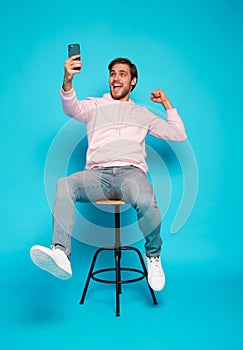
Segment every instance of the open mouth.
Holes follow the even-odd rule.
[[[120,84],[113,84],[113,88],[114,92],[119,92],[122,87],[122,85]]]

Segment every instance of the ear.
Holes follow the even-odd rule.
[[[134,77],[131,82],[131,85],[134,86],[136,85],[137,79],[138,78]]]

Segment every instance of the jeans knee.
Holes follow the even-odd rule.
[[[135,207],[140,215],[149,217],[153,218],[155,214],[157,217],[160,216],[160,212],[158,208],[157,204],[153,196],[146,196],[148,197],[139,198],[136,203],[135,206]]]
[[[58,197],[73,197],[74,192],[70,183],[68,180],[68,177],[63,177],[57,180],[56,190],[56,193]]]
[[[57,181],[56,185],[57,191],[63,188],[67,187],[67,177],[62,177],[61,179],[60,177]]]
[[[152,199],[150,198],[151,199],[147,198],[142,198],[138,200],[137,199],[136,206],[141,209],[142,212],[147,212],[152,204]]]

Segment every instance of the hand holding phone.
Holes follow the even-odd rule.
[[[65,61],[64,66],[65,71],[64,76],[63,84],[62,88],[66,91],[70,91],[72,88],[72,82],[74,75],[75,74],[79,74],[82,66],[82,63],[80,59],[80,45],[78,44],[69,44],[68,47],[68,54],[69,58]]]
[[[69,58],[77,55],[80,55],[80,50],[80,46],[77,42],[76,44],[69,44],[68,47],[68,56]],[[75,67],[74,70],[79,70],[82,68],[80,67]],[[77,57],[73,60],[77,60],[80,61],[80,56],[78,57]]]

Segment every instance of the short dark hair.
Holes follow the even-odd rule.
[[[111,61],[108,66],[108,70],[111,71],[114,65],[117,64],[127,64],[129,66],[131,75],[131,81],[134,78],[136,78],[136,82],[134,86],[133,84],[131,91],[135,88],[138,78],[138,74],[136,66],[130,60],[126,58],[122,58],[120,57]]]

